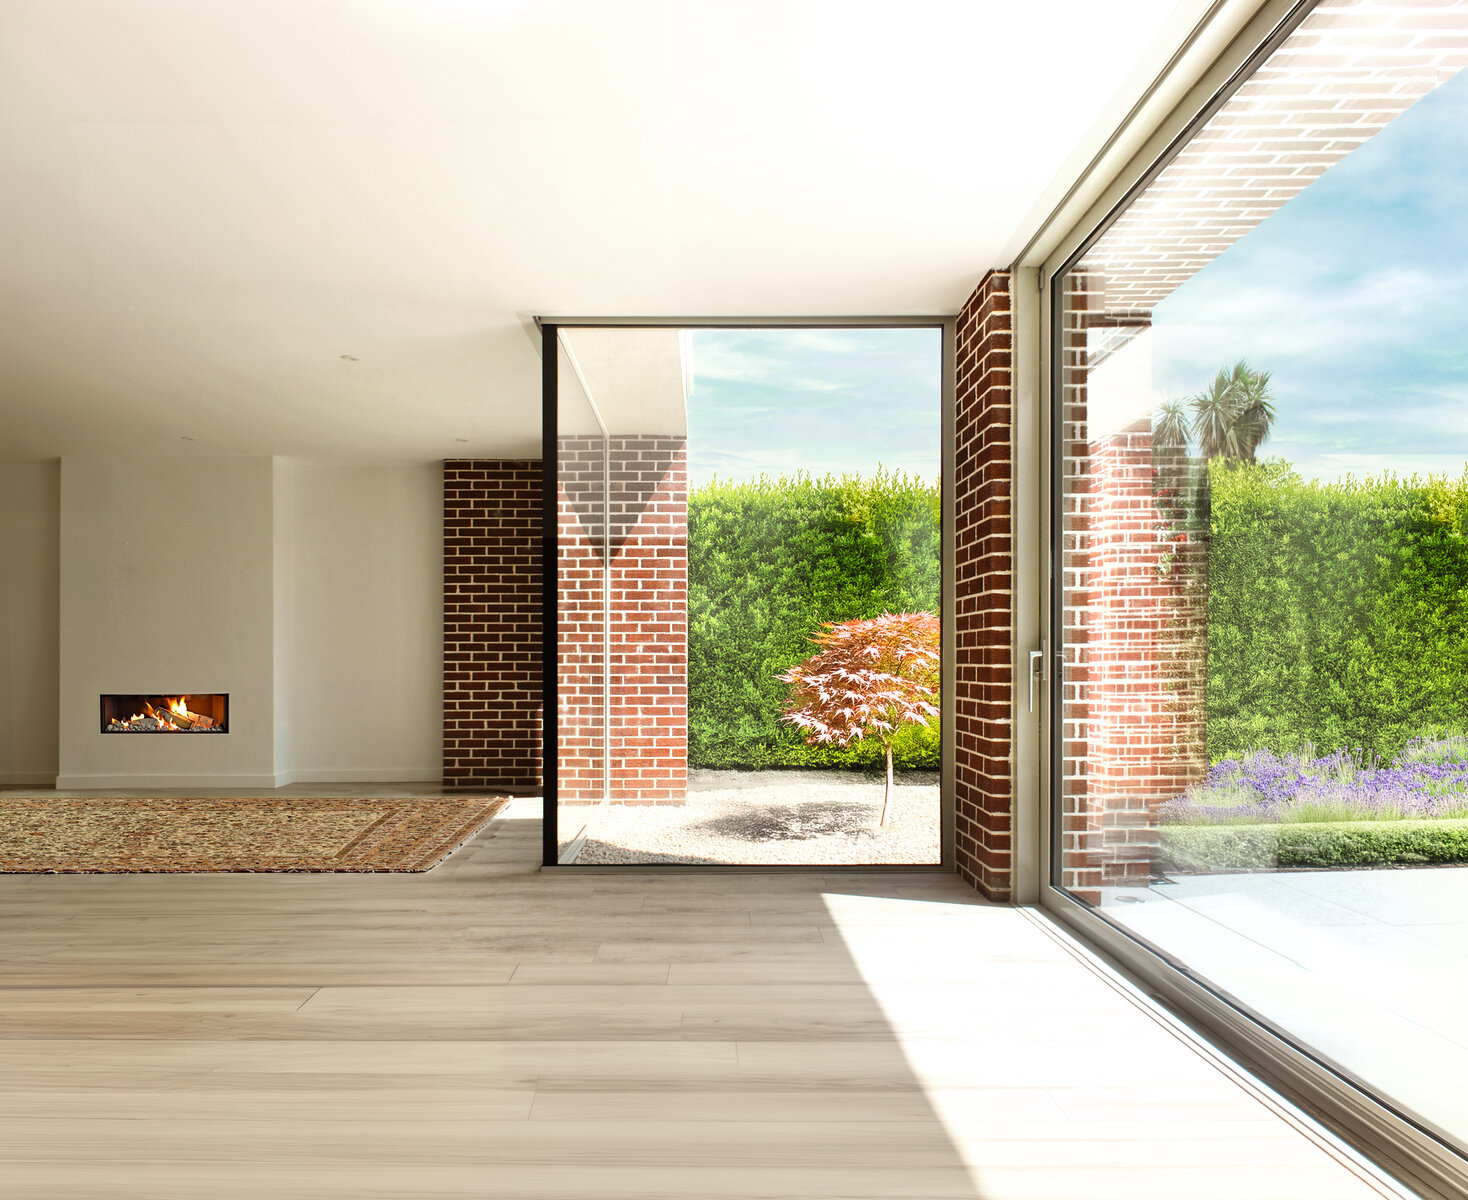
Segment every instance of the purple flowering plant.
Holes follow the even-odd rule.
[[[1216,763],[1201,782],[1158,808],[1164,824],[1243,824],[1451,818],[1468,818],[1468,736],[1429,734],[1413,739],[1388,762],[1344,749],[1319,757],[1312,745],[1284,756],[1261,749]]]

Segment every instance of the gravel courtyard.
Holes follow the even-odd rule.
[[[826,771],[691,771],[686,805],[610,805],[597,809],[590,819],[586,841],[575,861],[581,864],[677,863],[690,864],[801,865],[936,864],[941,860],[939,782],[936,772],[902,772],[897,776],[888,826],[878,827],[883,793],[882,775]]]

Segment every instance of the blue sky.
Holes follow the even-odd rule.
[[[698,487],[714,477],[741,482],[764,473],[872,473],[879,464],[932,480],[940,470],[941,331],[935,328],[823,329],[699,329],[691,331],[690,393],[688,402],[690,483]]]
[[[1242,358],[1271,373],[1279,420],[1262,454],[1290,459],[1307,479],[1393,471],[1460,474],[1468,457],[1468,76],[1466,71],[1425,97],[1247,235],[1154,310],[1154,386],[1166,398],[1197,393],[1219,367]]]

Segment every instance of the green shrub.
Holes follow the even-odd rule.
[[[941,611],[940,487],[881,470],[874,477],[766,478],[743,484],[714,482],[689,494],[689,756],[693,767],[877,767],[883,760],[881,744],[857,744],[847,749],[807,746],[798,732],[778,719],[789,688],[774,677],[813,652],[809,637],[825,623],[875,617],[884,612]],[[894,743],[894,760],[900,767],[938,767],[937,726],[907,729]]]
[[[1161,827],[1160,867],[1166,872],[1181,874],[1293,868],[1335,868],[1468,862],[1468,820],[1429,819],[1423,820],[1341,822],[1320,824],[1216,825],[1178,825]]]
[[[1322,483],[1305,481],[1276,459],[1256,467],[1212,464],[1208,596],[1208,753],[1214,762],[1258,747],[1285,754],[1309,743],[1322,748],[1351,747],[1388,758],[1428,726],[1468,731],[1468,472],[1460,480],[1386,478]]]

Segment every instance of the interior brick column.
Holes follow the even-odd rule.
[[[513,460],[448,460],[444,464],[444,696],[443,783],[446,789],[536,788],[541,784],[542,742],[542,487],[540,462]]]
[[[1012,896],[1011,838],[1013,793],[1012,744],[1013,665],[1011,305],[1009,273],[994,270],[985,277],[960,313],[957,332],[956,459],[952,494],[955,516],[956,609],[954,615],[957,653],[955,697],[956,866],[960,875],[989,898],[1004,901]]]

